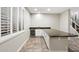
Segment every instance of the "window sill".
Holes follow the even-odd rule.
[[[15,37],[19,35],[25,31],[23,30],[9,35],[4,36],[0,38],[0,44],[4,43],[6,41],[10,40]]]

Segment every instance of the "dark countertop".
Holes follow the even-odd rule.
[[[30,27],[30,29],[51,29],[51,27]]]
[[[54,29],[42,29],[51,37],[77,37],[78,35],[73,34],[62,31]]]

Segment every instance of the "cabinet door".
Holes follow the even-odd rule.
[[[42,30],[40,29],[36,29],[35,32],[35,36],[42,36]]]
[[[67,51],[68,49],[68,38],[64,37],[59,38],[61,37],[54,37],[50,39],[50,50],[53,51],[58,51],[56,52],[60,51],[59,52],[63,51]]]

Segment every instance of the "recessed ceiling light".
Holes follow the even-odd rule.
[[[49,9],[48,7],[47,11],[51,11],[50,7]]]
[[[37,7],[36,9],[35,7],[34,11],[38,11]]]

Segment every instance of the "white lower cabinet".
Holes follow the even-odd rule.
[[[68,38],[66,37],[52,37],[51,39],[50,37],[49,44],[50,42],[49,46],[50,46],[49,50],[55,52],[55,51],[58,52],[64,52],[68,51]]]
[[[36,29],[35,32],[35,36],[42,36],[42,30],[40,29]]]
[[[56,52],[64,52],[68,51],[68,37],[50,37],[47,33],[43,31],[42,33],[42,37],[43,36],[49,50],[49,51]]]
[[[40,29],[41,30],[36,30],[36,36],[43,36],[47,46],[49,50],[49,51],[56,52],[67,52],[68,50],[68,37],[50,37],[47,33]]]

